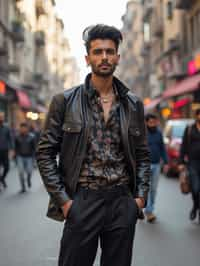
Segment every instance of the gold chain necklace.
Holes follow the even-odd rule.
[[[103,96],[101,97],[100,95],[100,99],[102,103],[107,103],[112,102],[115,95],[112,89],[112,93],[107,96]]]
[[[104,103],[108,103],[112,101],[114,97],[114,94],[113,94],[108,97],[100,97],[100,100]]]

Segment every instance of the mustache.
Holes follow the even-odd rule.
[[[106,62],[102,62],[104,63],[99,64],[99,67],[104,66],[111,66],[113,65]]]

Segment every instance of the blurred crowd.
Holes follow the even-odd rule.
[[[195,113],[195,119],[184,124],[184,129],[182,123],[176,124],[174,132],[180,132],[177,128],[177,126],[181,126],[182,133],[178,152],[174,157],[172,153],[173,145],[177,146],[175,142],[164,141],[165,137],[173,138],[173,129],[170,134],[163,134],[158,117],[153,113],[148,113],[145,118],[147,129],[147,140],[150,152],[151,164],[150,189],[149,191],[147,205],[144,211],[147,222],[152,223],[156,221],[155,208],[156,198],[161,170],[165,175],[169,176],[173,173],[179,175],[187,169],[187,181],[189,185],[192,198],[192,207],[189,214],[189,218],[193,221],[198,217],[198,221],[200,224],[200,141],[200,109],[197,109]],[[36,166],[35,155],[36,148],[40,135],[40,129],[26,123],[21,123],[19,129],[17,130],[10,128],[5,124],[5,114],[0,111],[0,192],[7,188],[6,178],[9,171],[11,160],[15,164],[18,171],[20,189],[20,193],[26,192],[32,185],[31,179],[33,170]],[[178,169],[179,170],[175,172],[174,169]]]
[[[6,178],[10,168],[11,160],[16,165],[18,172],[20,184],[20,193],[24,193],[32,185],[31,180],[33,170],[36,166],[35,155],[36,146],[39,139],[40,134],[40,130],[25,122],[21,123],[18,130],[10,127],[6,125],[5,120],[5,114],[2,112],[0,112],[0,191],[1,191],[7,188],[7,183]]]

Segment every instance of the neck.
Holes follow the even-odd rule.
[[[196,124],[197,127],[200,131],[200,121],[197,121]]]
[[[92,84],[99,93],[101,96],[110,94],[111,90],[112,92],[113,76],[105,77],[100,77],[98,76],[93,73],[92,72],[91,80]]]

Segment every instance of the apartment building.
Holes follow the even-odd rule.
[[[126,85],[139,96],[142,97],[144,93],[144,88],[143,79],[144,81],[143,72],[143,60],[140,53],[141,51],[141,47],[143,43],[142,18],[142,6],[140,1],[128,1],[126,8],[126,13],[122,16],[123,26],[122,30],[123,38],[123,42],[120,48],[120,53],[121,57],[117,72],[116,72],[120,79],[125,82]]]
[[[52,95],[63,90],[66,84],[70,87],[74,85],[75,82],[78,83],[78,70],[75,62],[66,59],[66,57],[71,57],[70,50],[64,31],[64,26],[63,22],[57,15],[55,11],[55,0],[14,0],[0,0],[0,109],[5,111],[7,115],[7,120],[11,123],[23,121],[27,119],[27,113],[34,113],[38,114],[32,117],[39,117],[39,114],[44,112],[51,99]],[[67,64],[73,64],[73,68]],[[73,82],[71,76],[74,77]]]

